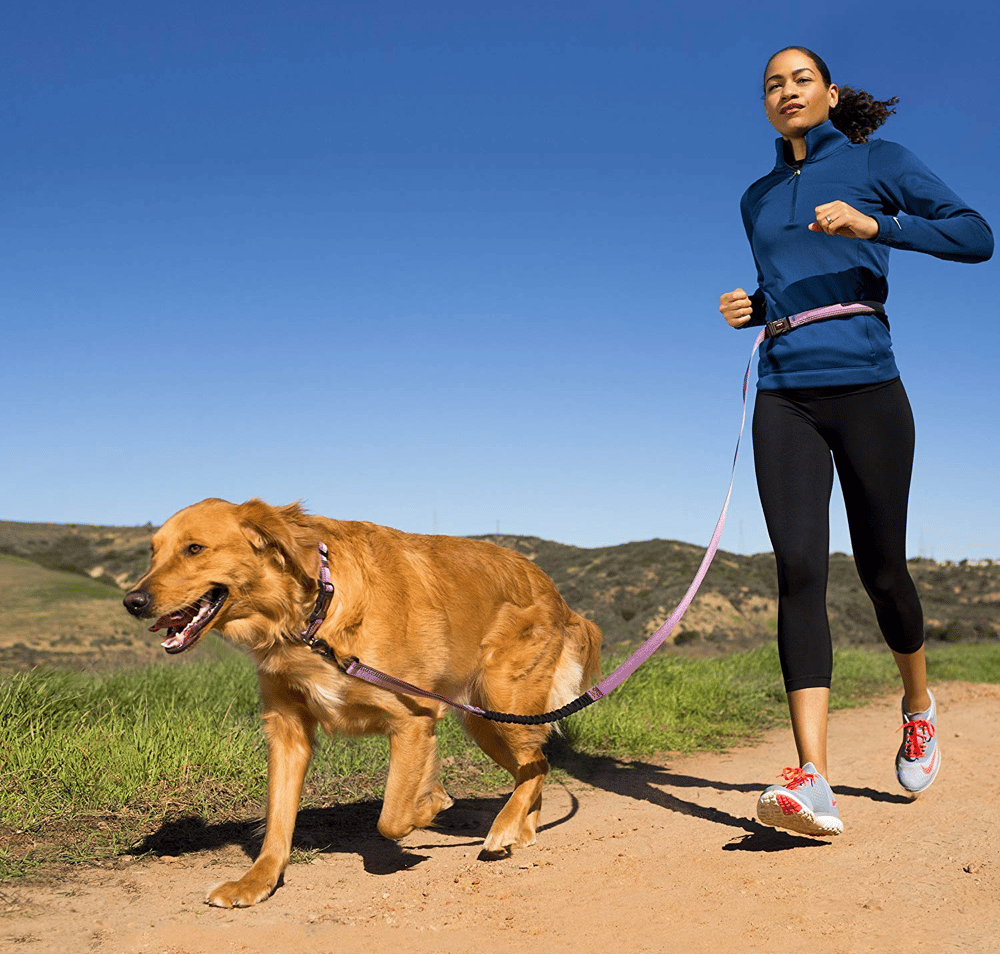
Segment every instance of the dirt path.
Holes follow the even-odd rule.
[[[203,850],[178,857],[147,858],[113,869],[84,869],[62,885],[0,887],[0,951],[7,952],[953,952],[996,952],[1000,947],[1000,858],[994,781],[1000,773],[1000,752],[994,744],[1000,686],[945,684],[938,688],[944,768],[931,791],[912,803],[898,791],[892,769],[899,722],[896,699],[831,716],[832,765],[846,832],[836,840],[814,840],[761,827],[753,817],[756,792],[790,761],[788,730],[771,733],[762,745],[734,752],[619,765],[598,759],[568,785],[549,784],[538,845],[500,862],[478,861],[479,844],[499,803],[495,800],[461,801],[442,818],[440,829],[411,834],[400,850],[373,831],[378,807],[372,804],[329,809],[303,821],[308,829],[320,824],[333,845],[310,864],[293,865],[275,896],[250,911],[213,910],[202,903],[207,886],[239,874],[246,859],[207,830]]]

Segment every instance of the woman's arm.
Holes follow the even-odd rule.
[[[993,253],[994,241],[990,227],[979,213],[969,207],[939,178],[906,148],[888,141],[873,141],[869,156],[869,171],[877,193],[883,201],[886,212],[871,217],[879,227],[873,240],[894,248],[922,252],[945,259],[963,262],[980,262],[988,260]]]
[[[759,262],[754,254],[754,262],[756,267],[758,287],[753,294],[748,296],[743,289],[737,289],[727,296],[739,296],[741,304],[733,311],[734,299],[724,303],[725,296],[720,297],[720,311],[732,327],[761,326],[767,322],[767,302],[762,289],[763,278]],[[749,203],[750,189],[741,198],[741,216],[752,252],[752,236],[753,226]],[[730,321],[731,318],[743,319],[739,321]],[[749,308],[749,312],[744,311]],[[743,302],[744,297],[747,301]]]

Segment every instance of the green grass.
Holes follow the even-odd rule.
[[[207,640],[192,663],[174,666],[159,665],[102,676],[35,670],[0,681],[0,878],[14,878],[28,870],[38,853],[17,846],[44,843],[47,831],[74,832],[74,839],[59,838],[59,861],[77,861],[125,852],[137,836],[170,816],[191,815],[212,822],[258,814],[265,799],[266,760],[259,720],[256,682],[250,662],[217,641]],[[752,743],[767,729],[788,720],[774,647],[707,660],[691,660],[668,655],[655,656],[615,693],[564,722],[565,741],[577,752],[592,755],[635,757],[666,751],[715,750]],[[380,798],[389,750],[384,738],[327,739],[321,735],[303,806]],[[445,785],[459,793],[496,793],[509,781],[462,733],[455,719],[441,723],[438,739]],[[889,653],[860,650],[837,650],[834,708],[858,705],[899,685]],[[929,655],[932,680],[1000,681],[1000,645],[936,646]],[[607,673],[621,660],[606,662]],[[92,822],[103,819],[105,832]]]

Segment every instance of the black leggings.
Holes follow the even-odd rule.
[[[906,564],[905,545],[907,506],[914,447],[914,429],[911,409],[900,379],[875,385],[757,392],[753,422],[755,469],[763,510],[776,559],[779,591],[778,644],[786,691],[831,685],[832,647],[826,608],[826,591],[829,561],[829,507],[835,463],[844,495],[854,557],[859,576],[871,600],[886,644],[898,653],[913,653],[923,645],[923,619],[919,598]]]

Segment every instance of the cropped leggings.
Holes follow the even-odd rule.
[[[883,637],[890,648],[906,655],[923,646],[923,617],[919,598],[906,564],[905,547],[907,507],[914,448],[914,428],[911,408],[899,378],[875,385],[757,392],[753,424],[755,469],[764,516],[776,558],[779,595],[778,612],[778,647],[786,691],[831,686],[832,649],[826,602],[829,555],[829,508],[835,464],[843,491],[855,563],[863,586],[871,599]]]

